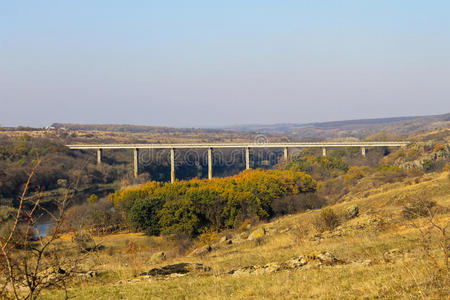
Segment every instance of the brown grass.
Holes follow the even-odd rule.
[[[434,266],[420,245],[420,232],[416,229],[428,226],[426,218],[418,218],[412,221],[404,219],[401,214],[402,206],[412,199],[423,197],[435,201],[439,205],[448,207],[450,203],[450,182],[448,173],[426,175],[428,180],[407,184],[388,184],[371,191],[369,197],[347,197],[344,202],[331,206],[339,215],[351,204],[358,204],[361,216],[345,222],[332,232],[325,232],[321,238],[313,238],[317,233],[311,223],[320,211],[313,211],[281,217],[271,223],[259,224],[269,231],[261,243],[246,241],[239,244],[225,245],[203,257],[187,257],[178,255],[173,249],[176,245],[176,241],[161,237],[150,237],[140,234],[120,234],[103,237],[99,240],[107,250],[91,254],[85,266],[96,270],[101,274],[93,279],[75,281],[68,294],[77,299],[276,299],[318,298],[323,299],[373,299],[377,298],[396,299],[402,298],[439,299],[448,296],[450,283],[448,270]],[[325,249],[344,261],[345,265],[261,274],[242,275],[238,277],[224,274],[230,270],[250,265],[263,265],[270,262],[282,262],[295,256],[317,252]],[[140,280],[134,276],[155,266],[150,260],[151,254],[157,251],[165,251],[169,259],[162,264],[181,262],[197,262],[210,266],[212,273],[159,280],[155,278]],[[429,253],[440,260],[442,254],[438,248],[438,234],[431,236]],[[450,220],[450,213],[436,215],[436,222],[444,223]],[[65,295],[56,291],[43,295],[49,299],[61,299]],[[397,248],[399,253],[396,257],[387,257],[386,253]],[[361,264],[368,259],[371,264]],[[343,234],[333,236],[337,231]]]

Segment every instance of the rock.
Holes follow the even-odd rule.
[[[396,249],[391,249],[391,250],[384,253],[383,256],[384,260],[387,262],[392,262],[397,258],[401,256],[402,256],[402,251],[400,249],[394,248]]]
[[[269,263],[263,266],[255,265],[233,270],[227,273],[236,276],[244,274],[252,274],[250,273],[258,274],[271,273],[280,271],[285,270],[294,270],[302,268],[315,268],[319,267],[323,265],[332,265],[339,264],[344,262],[338,259],[328,252],[320,252],[317,254],[312,254],[307,257],[303,256],[295,257],[280,264],[276,262]]]
[[[257,269],[256,268],[255,266],[249,266],[247,267],[246,267],[230,271],[228,274],[233,274],[231,275],[238,276],[244,274],[248,274],[253,272]]]
[[[296,257],[289,260],[283,263],[283,266],[287,269],[295,269],[303,266],[307,264],[308,263],[306,259],[302,256],[298,257]]]
[[[57,185],[62,188],[66,188],[67,186],[67,179],[58,179],[57,181]]]
[[[249,236],[250,235],[246,232],[242,232],[239,236],[240,239],[244,240],[248,238]]]
[[[161,251],[162,252],[157,252],[152,255],[150,259],[151,262],[154,263],[159,263],[166,260],[167,258],[165,253]]]
[[[154,268],[147,272],[140,274],[142,276],[148,275],[151,276],[165,276],[173,274],[185,274],[193,272],[198,271],[206,272],[211,270],[211,268],[198,263],[179,263],[177,264],[169,265],[159,268]]]
[[[80,273],[76,275],[78,276],[88,278],[92,278],[97,276],[97,272],[95,271],[88,271],[84,273]]]
[[[328,252],[323,252],[321,253],[320,253],[316,256],[319,261],[323,264],[326,265],[333,265],[337,263],[338,261],[338,259]]]
[[[369,266],[374,264],[374,263],[371,259],[367,259],[363,261],[362,264],[362,265]]]
[[[255,230],[248,236],[248,240],[254,240],[260,238],[262,238],[266,233],[265,229],[263,228],[259,228]]]
[[[203,256],[207,254],[212,251],[212,247],[210,245],[206,245],[206,246],[201,247],[194,250],[190,255],[195,256]]]
[[[94,271],[88,271],[86,274],[87,277],[92,278],[97,276],[97,273]]]
[[[346,212],[347,218],[350,219],[357,217],[359,214],[359,207],[356,205],[352,205],[348,207],[347,206]]]
[[[222,237],[219,241],[219,243],[224,243],[228,240],[229,240],[227,236],[226,235]]]
[[[231,236],[227,235],[224,236],[220,239],[218,243],[221,244],[232,244]]]
[[[280,264],[276,263],[272,262],[274,263],[269,263],[264,266],[263,269],[265,273],[271,273],[276,272],[280,270],[281,270],[282,266]]]

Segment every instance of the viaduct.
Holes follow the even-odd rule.
[[[139,149],[170,149],[171,182],[175,182],[175,149],[208,149],[208,178],[212,179],[212,150],[223,148],[245,148],[245,153],[246,169],[250,169],[250,148],[273,148],[284,149],[284,159],[288,160],[288,148],[322,148],[322,153],[325,157],[327,153],[327,148],[348,147],[359,147],[363,156],[365,156],[367,148],[376,147],[403,147],[410,143],[406,141],[400,142],[326,142],[316,143],[312,142],[308,143],[197,143],[175,144],[107,144],[85,145],[67,145],[68,148],[74,150],[97,150],[97,163],[101,165],[103,149],[128,149],[133,150],[134,164],[134,176],[137,177],[139,172],[138,167],[139,163],[138,159]]]

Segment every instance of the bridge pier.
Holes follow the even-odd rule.
[[[284,159],[286,163],[288,160],[288,147],[284,147]]]
[[[366,155],[366,147],[361,147],[361,152],[363,157],[367,156]]]
[[[99,148],[97,150],[97,165],[101,165],[102,161],[102,150],[103,149]]]
[[[134,160],[134,177],[136,178],[138,177],[139,169],[139,158],[138,160],[139,153],[139,149],[137,148],[135,148],[133,152]]]
[[[326,147],[323,147],[322,150],[322,155],[325,156],[327,155],[327,151]]]
[[[208,179],[212,179],[213,174],[212,169],[212,163],[213,165],[212,158],[212,148],[208,148]]]
[[[250,148],[248,147],[246,147],[245,159],[246,161],[246,169],[250,169]]]
[[[171,183],[174,183],[175,181],[175,150],[176,149],[172,148],[170,150],[170,158],[171,174]]]

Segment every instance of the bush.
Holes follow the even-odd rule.
[[[195,243],[196,248],[199,248],[206,245],[211,245],[219,241],[219,237],[216,231],[206,231],[198,236],[198,240]]]
[[[81,252],[87,252],[98,249],[97,248],[97,246],[93,238],[89,233],[81,231],[82,232],[78,232],[72,237],[72,242],[76,243],[79,248]]]
[[[429,159],[424,159],[422,163],[422,164],[424,171],[432,171],[433,167],[433,161]]]
[[[442,170],[442,171],[447,172],[445,171],[450,171],[450,164],[448,163],[446,163]]]
[[[429,216],[430,214],[431,209],[436,206],[436,202],[434,201],[422,199],[423,200],[417,200],[410,203],[404,206],[402,211],[402,215],[407,219],[413,219],[413,218]]]
[[[65,221],[70,229],[79,230],[84,229],[88,229],[97,234],[111,232],[117,230],[124,221],[120,211],[114,208],[111,201],[107,198],[103,198],[93,203],[88,202],[79,205],[75,205],[69,208],[66,214]]]
[[[296,171],[300,171],[305,172],[312,175],[316,179],[323,179],[337,176],[348,171],[350,165],[339,157],[325,156],[305,156],[303,157],[296,158],[287,165],[287,169]]]
[[[98,196],[94,194],[92,194],[87,198],[87,202],[90,203],[96,203],[98,200]]]
[[[157,235],[160,233],[160,229],[158,212],[162,207],[162,201],[158,198],[154,197],[147,199],[140,199],[135,201],[129,212],[128,217],[131,226],[136,230],[144,230],[147,234],[152,235]]]
[[[340,222],[339,216],[330,208],[326,208],[322,210],[321,210],[320,214],[316,218],[313,223],[314,227],[320,232],[326,231],[326,230],[330,231],[334,229],[338,226],[339,226]]]

